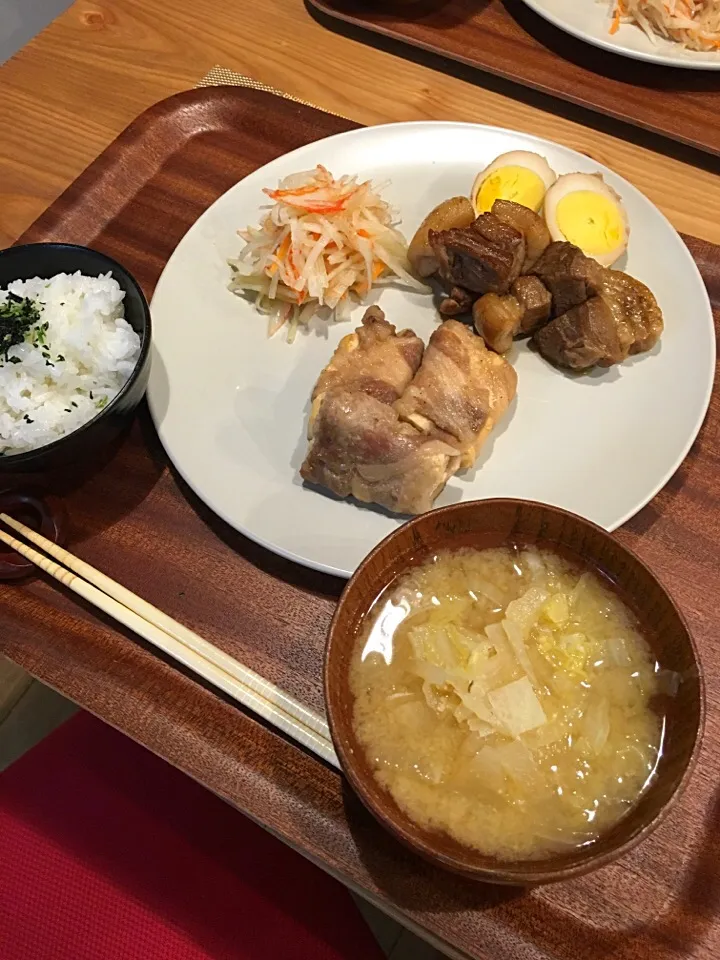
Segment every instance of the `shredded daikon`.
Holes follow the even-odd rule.
[[[368,181],[358,182],[357,176],[343,176],[337,180],[321,165],[314,170],[289,176],[281,181],[277,189],[264,191],[273,203],[258,226],[237,232],[246,243],[238,257],[229,261],[232,272],[230,290],[239,295],[250,295],[258,309],[268,315],[268,336],[272,335],[285,325],[288,330],[288,341],[292,342],[299,327],[307,325],[313,317],[340,320],[347,319],[354,302],[364,302],[374,285],[398,281],[411,288],[426,291],[427,287],[412,276],[407,261],[407,243],[397,228],[392,208],[380,196],[381,188]]]

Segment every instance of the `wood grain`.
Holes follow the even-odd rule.
[[[720,129],[714,119],[720,106],[720,83],[716,73],[682,70],[614,56],[569,36],[534,13],[520,0],[389,0],[308,0],[316,8],[327,15],[518,82],[713,153],[720,154]]]
[[[691,790],[653,837],[619,862],[587,877],[530,893],[471,883],[421,863],[380,829],[334,772],[169,664],[41,579],[0,589],[0,651],[209,787],[410,926],[456,955],[484,960],[672,960],[693,957],[709,960],[720,955],[720,883],[716,866],[720,850],[720,805],[715,774],[720,760],[720,660],[715,641],[717,618],[714,596],[720,539],[720,496],[715,478],[720,455],[720,402],[716,391],[705,426],[685,463],[661,494],[618,534],[671,588],[698,642],[709,692],[706,737]],[[315,708],[323,709],[322,666],[325,637],[342,583],[274,557],[231,530],[200,504],[171,470],[144,410],[126,440],[93,474],[58,483],[70,516],[69,544],[73,551]],[[352,124],[302,106],[254,92],[225,88],[185,93],[152,109],[138,120],[26,233],[24,241],[64,238],[94,245],[124,262],[150,295],[168,255],[189,225],[221,193],[256,166],[300,144],[349,128]],[[689,241],[716,308],[720,308],[720,250],[710,244]]]
[[[225,0],[80,0],[0,70],[0,247],[13,241],[139,113],[162,98],[193,86],[216,62],[365,124],[402,120],[449,119],[490,123],[544,136],[580,150],[616,170],[645,192],[683,232],[720,243],[720,164],[706,155],[670,156],[671,144],[649,143],[639,130],[607,121],[588,111],[574,111],[570,120],[567,107],[523,88],[436,58],[413,63],[407,46],[402,56],[333,32],[315,21],[299,0],[254,0],[251,16]]]

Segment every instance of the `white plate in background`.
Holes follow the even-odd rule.
[[[720,51],[704,52],[689,50],[677,43],[658,36],[652,40],[637,25],[622,23],[614,36],[609,33],[610,20],[609,3],[592,0],[523,0],[529,8],[558,28],[584,41],[613,53],[635,59],[673,67],[701,70],[720,70]]]

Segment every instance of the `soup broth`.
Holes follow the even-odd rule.
[[[593,842],[628,811],[651,779],[661,751],[663,720],[650,704],[661,684],[661,673],[630,609],[595,573],[582,571],[550,551],[508,548],[444,552],[398,579],[377,601],[354,653],[350,675],[354,703],[353,726],[378,779],[408,816],[424,827],[444,831],[462,843],[503,859],[536,858]]]

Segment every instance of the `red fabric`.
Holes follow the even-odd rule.
[[[380,960],[382,955],[345,888],[196,783],[88,714],[79,714],[0,776],[0,960]]]

